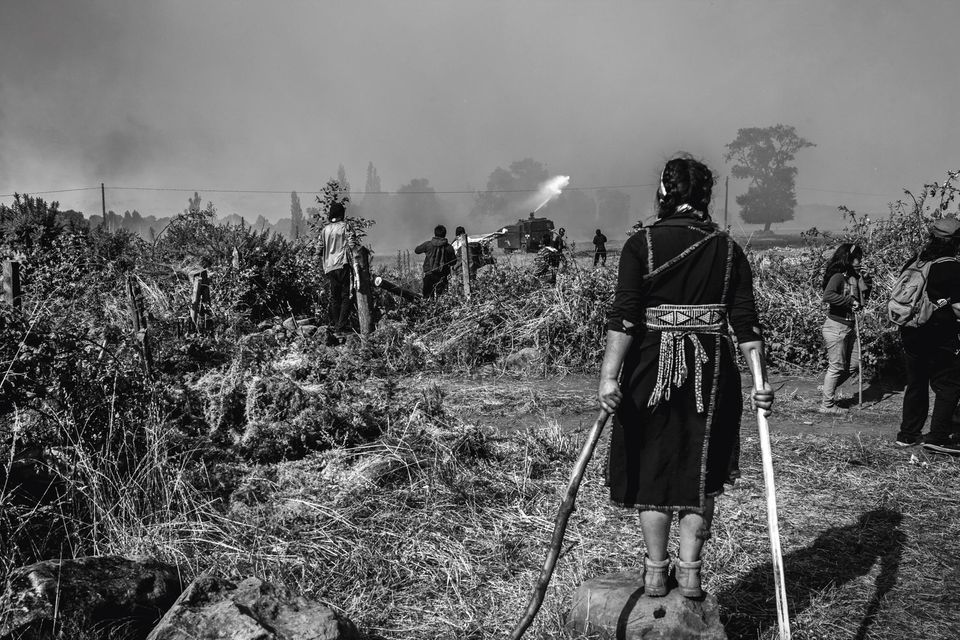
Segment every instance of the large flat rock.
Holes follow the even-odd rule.
[[[652,598],[643,593],[642,571],[636,570],[600,576],[584,582],[575,592],[567,619],[568,628],[581,633],[597,633],[619,640],[728,640],[720,620],[718,601],[709,593],[701,600],[691,600],[682,596],[674,586],[665,597]]]
[[[238,584],[219,578],[205,575],[192,582],[146,640],[356,640],[360,636],[352,622],[322,604],[291,595],[286,589],[266,583],[256,578],[249,578]]]

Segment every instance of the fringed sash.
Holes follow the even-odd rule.
[[[687,378],[688,372],[684,351],[684,337],[689,340],[694,350],[694,372],[697,412],[702,414],[705,410],[702,395],[703,366],[710,361],[697,334],[724,334],[726,322],[726,310],[723,304],[704,305],[661,305],[646,309],[645,325],[648,329],[662,332],[656,383],[647,405],[654,408],[662,399],[669,400],[672,387],[681,387]]]

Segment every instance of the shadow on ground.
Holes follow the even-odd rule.
[[[863,613],[855,640],[864,640],[881,609],[884,597],[896,584],[899,565],[907,537],[899,528],[903,516],[898,512],[886,509],[878,509],[863,513],[854,524],[825,530],[810,546],[784,555],[787,594],[791,620],[809,607],[813,598],[826,589],[840,587],[850,581],[867,574],[876,563],[880,562],[880,572],[876,580],[874,592]],[[777,620],[774,594],[773,571],[771,563],[765,563],[745,575],[732,586],[717,594],[723,610],[728,613],[723,621],[730,640],[746,640],[764,636]]]

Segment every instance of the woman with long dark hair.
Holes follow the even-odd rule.
[[[859,366],[860,354],[855,334],[855,314],[863,305],[871,290],[871,283],[859,271],[863,255],[862,249],[857,245],[845,242],[837,248],[828,262],[822,279],[823,301],[829,306],[822,330],[826,347],[828,364],[822,387],[822,394],[819,412],[826,414],[844,414],[847,410],[837,405],[837,390]]]
[[[662,173],[658,199],[659,220],[630,237],[622,250],[615,298],[609,314],[604,360],[601,368],[598,395],[601,406],[614,414],[608,471],[611,501],[622,507],[638,509],[646,554],[643,561],[645,593],[650,596],[666,596],[669,565],[667,546],[673,511],[679,512],[679,556],[675,565],[680,594],[693,598],[702,596],[700,555],[704,541],[709,538],[715,498],[738,475],[739,431],[742,408],[741,380],[728,330],[732,326],[742,352],[749,359],[755,353],[763,360],[762,340],[755,307],[750,267],[740,247],[711,221],[708,212],[714,178],[708,168],[694,159],[683,157],[668,161]],[[752,394],[756,406],[769,411],[774,397],[766,380],[756,382],[765,390]]]
[[[924,448],[941,453],[960,454],[960,436],[952,419],[960,400],[960,289],[960,223],[954,218],[943,218],[932,225],[929,238],[916,260],[909,261],[903,270],[917,262],[928,264],[925,296],[938,307],[920,327],[900,326],[899,331],[904,354],[907,381],[903,399],[902,419],[895,443],[900,446],[911,446],[923,442]],[[934,391],[935,399],[928,435],[922,439],[921,434],[928,414],[930,387]]]

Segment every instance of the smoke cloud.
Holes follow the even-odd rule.
[[[687,149],[722,177],[730,171],[722,152],[739,128],[787,123],[818,146],[797,157],[799,205],[846,205],[874,214],[902,193],[957,167],[960,138],[953,111],[960,100],[960,75],[942,73],[944,62],[953,59],[960,3],[934,0],[919,7],[893,0],[877,0],[866,13],[860,4],[816,0],[800,3],[676,3],[671,1],[550,4],[487,0],[395,2],[391,0],[261,3],[227,1],[139,3],[105,0],[55,2],[6,0],[0,13],[0,194],[107,184],[108,209],[163,216],[179,212],[196,189],[222,213],[278,220],[289,215],[289,192],[297,190],[306,206],[341,163],[357,187],[372,160],[387,191],[395,194],[416,179],[427,180],[436,197],[415,206],[384,206],[375,226],[378,241],[401,244],[430,234],[435,219],[483,233],[527,214],[539,201],[477,212],[476,194],[484,191],[494,169],[532,158],[549,170],[526,189],[556,175],[575,176],[577,190],[566,189],[539,210],[567,228],[619,228],[647,214],[662,163],[678,149]],[[58,194],[62,207],[98,213],[99,192]],[[184,191],[120,191],[118,186],[177,188]],[[731,204],[747,184],[731,179]],[[683,25],[682,47],[675,32],[662,25]],[[799,208],[793,226],[806,228]]]

